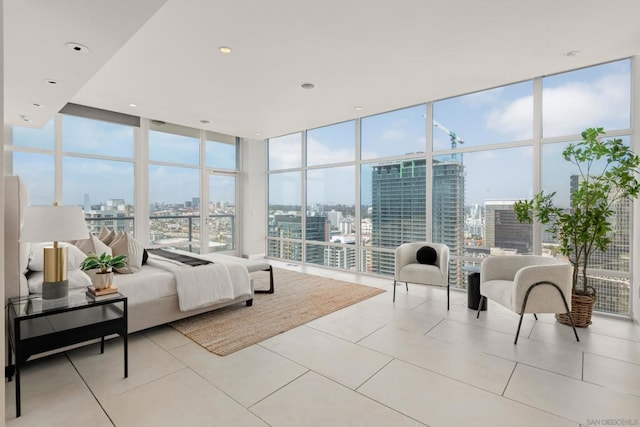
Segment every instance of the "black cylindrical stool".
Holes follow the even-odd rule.
[[[478,310],[478,306],[480,301],[480,273],[475,272],[468,275],[467,289],[468,299],[468,309]],[[487,302],[486,297],[482,305],[481,311],[487,311]]]

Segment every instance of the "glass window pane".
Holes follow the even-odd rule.
[[[603,127],[608,131],[620,129],[626,129],[630,127],[630,80],[630,59],[615,62],[543,78],[543,94],[542,98],[543,118],[543,134],[545,138],[557,136],[580,134],[583,130],[589,127]]]
[[[413,153],[423,153],[426,149],[426,107],[425,104],[363,118],[361,122],[361,159],[367,159],[403,155]]]
[[[208,247],[210,252],[235,250],[235,244],[236,188],[236,178],[233,176],[221,175],[210,175],[209,180],[209,243]]]
[[[200,190],[200,169],[185,168],[155,165],[149,165],[149,190],[150,210],[149,239],[151,244],[166,245],[196,252],[199,251],[200,229],[200,208],[199,204]],[[194,207],[194,200],[198,201],[198,206]]]
[[[268,239],[268,256],[271,257],[294,261],[301,262],[302,260],[302,243],[288,240],[284,240],[282,241],[278,240]]]
[[[302,134],[299,133],[292,134],[269,139],[268,144],[269,170],[273,170],[293,168],[299,168],[302,164],[301,160],[302,156]]]
[[[491,253],[510,253],[527,254],[532,252],[532,225],[518,223],[513,210],[514,202],[532,196],[532,159],[533,151],[531,147],[522,147],[434,157],[433,162],[432,224],[433,241],[449,245],[451,255],[479,256],[483,257]],[[465,264],[460,260],[452,260],[450,267],[450,282],[452,286],[463,288],[468,271],[464,270]]]
[[[130,162],[125,162],[65,156],[63,160],[63,197],[65,205],[76,205],[83,206],[89,227],[91,232],[98,233],[103,224],[119,231],[133,232],[134,198],[134,164]]]
[[[355,166],[316,169],[307,171],[307,227],[306,240],[331,241],[345,243],[354,243],[355,199]]]
[[[160,131],[154,130],[149,130],[149,159],[152,161],[157,161],[177,163],[195,165],[199,165],[200,157],[200,145],[199,130],[180,127],[173,125],[164,125],[169,127],[165,130]]]
[[[306,262],[308,263],[349,270],[356,270],[356,251],[355,247],[350,247],[342,245],[322,245],[306,244]]]
[[[307,131],[307,165],[311,166],[316,165],[353,161],[355,160],[355,121],[350,121]]]
[[[41,149],[54,150],[54,120],[52,119],[41,129],[13,126],[13,145],[21,147],[37,148]]]
[[[533,81],[520,83],[434,102],[433,113],[434,118],[433,129],[433,151],[446,150],[462,146],[469,147],[498,143],[531,139],[533,130]]]
[[[13,152],[13,175],[19,176],[25,183],[28,190],[28,199],[30,205],[52,205],[54,201],[55,190],[54,189],[54,155],[40,154],[17,152]]]
[[[134,128],[129,126],[68,115],[63,115],[63,151],[68,152],[130,158],[134,158]]]
[[[301,226],[301,172],[288,172],[286,173],[277,173],[269,175],[269,210],[268,235],[276,237],[302,239]]]
[[[206,144],[206,167],[211,168],[220,169],[237,170],[237,166],[236,145],[235,140],[233,143],[221,142],[207,139]]]

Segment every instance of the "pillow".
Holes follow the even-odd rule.
[[[127,255],[127,267],[114,270],[118,273],[122,273],[126,274],[138,272],[141,270],[142,266],[143,253],[144,249],[142,245],[131,236],[124,232],[120,232],[114,240],[109,246],[111,247],[113,256],[123,255]]]
[[[44,271],[44,247],[52,247],[53,243],[51,242],[46,243],[41,243],[30,245],[30,249],[28,267],[29,270],[39,272]],[[62,242],[58,242],[59,247],[67,247],[68,256],[67,263],[67,267],[68,271],[79,270],[79,266],[86,257],[86,255],[77,247],[68,243]]]
[[[102,241],[105,245],[109,245],[112,243],[116,236],[116,232],[103,225],[100,232],[98,236],[98,239]]]
[[[417,251],[416,256],[418,263],[423,264],[435,265],[437,260],[437,252],[433,247],[429,246],[423,246]]]
[[[79,248],[81,251],[87,255],[93,253],[99,255],[103,253],[107,253],[108,255],[112,255],[112,249],[107,245],[101,241],[98,237],[94,235],[90,235],[89,239],[77,240],[74,245]]]
[[[76,289],[91,286],[91,279],[84,271],[78,270],[68,271],[67,276],[69,285],[69,289]],[[27,282],[29,293],[33,293],[42,294],[42,286],[44,273],[39,271],[28,274]]]

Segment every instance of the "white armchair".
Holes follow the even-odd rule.
[[[521,256],[493,256],[484,260],[481,267],[480,281],[481,307],[486,297],[519,314],[520,318],[514,344],[517,344],[520,329],[524,313],[533,313],[537,321],[536,313],[568,313],[577,341],[579,340],[569,307],[572,289],[572,266],[568,263],[555,258],[533,255],[523,255]],[[477,318],[481,315],[479,309]]]
[[[404,282],[407,290],[409,282],[418,284],[433,285],[447,287],[447,309],[449,309],[449,249],[447,245],[427,242],[414,242],[404,244],[396,248],[395,257],[395,265],[394,286],[393,301],[395,302],[396,285],[398,281]],[[417,251],[425,246],[429,246],[436,250],[436,258],[434,264],[422,264],[417,261]]]

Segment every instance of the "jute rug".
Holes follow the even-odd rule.
[[[377,288],[281,269],[274,268],[275,294],[255,294],[253,307],[247,307],[242,303],[170,323],[172,327],[213,353],[224,356],[335,311],[376,295],[385,291]],[[261,286],[260,280],[268,281],[268,273],[254,274],[254,286]]]

